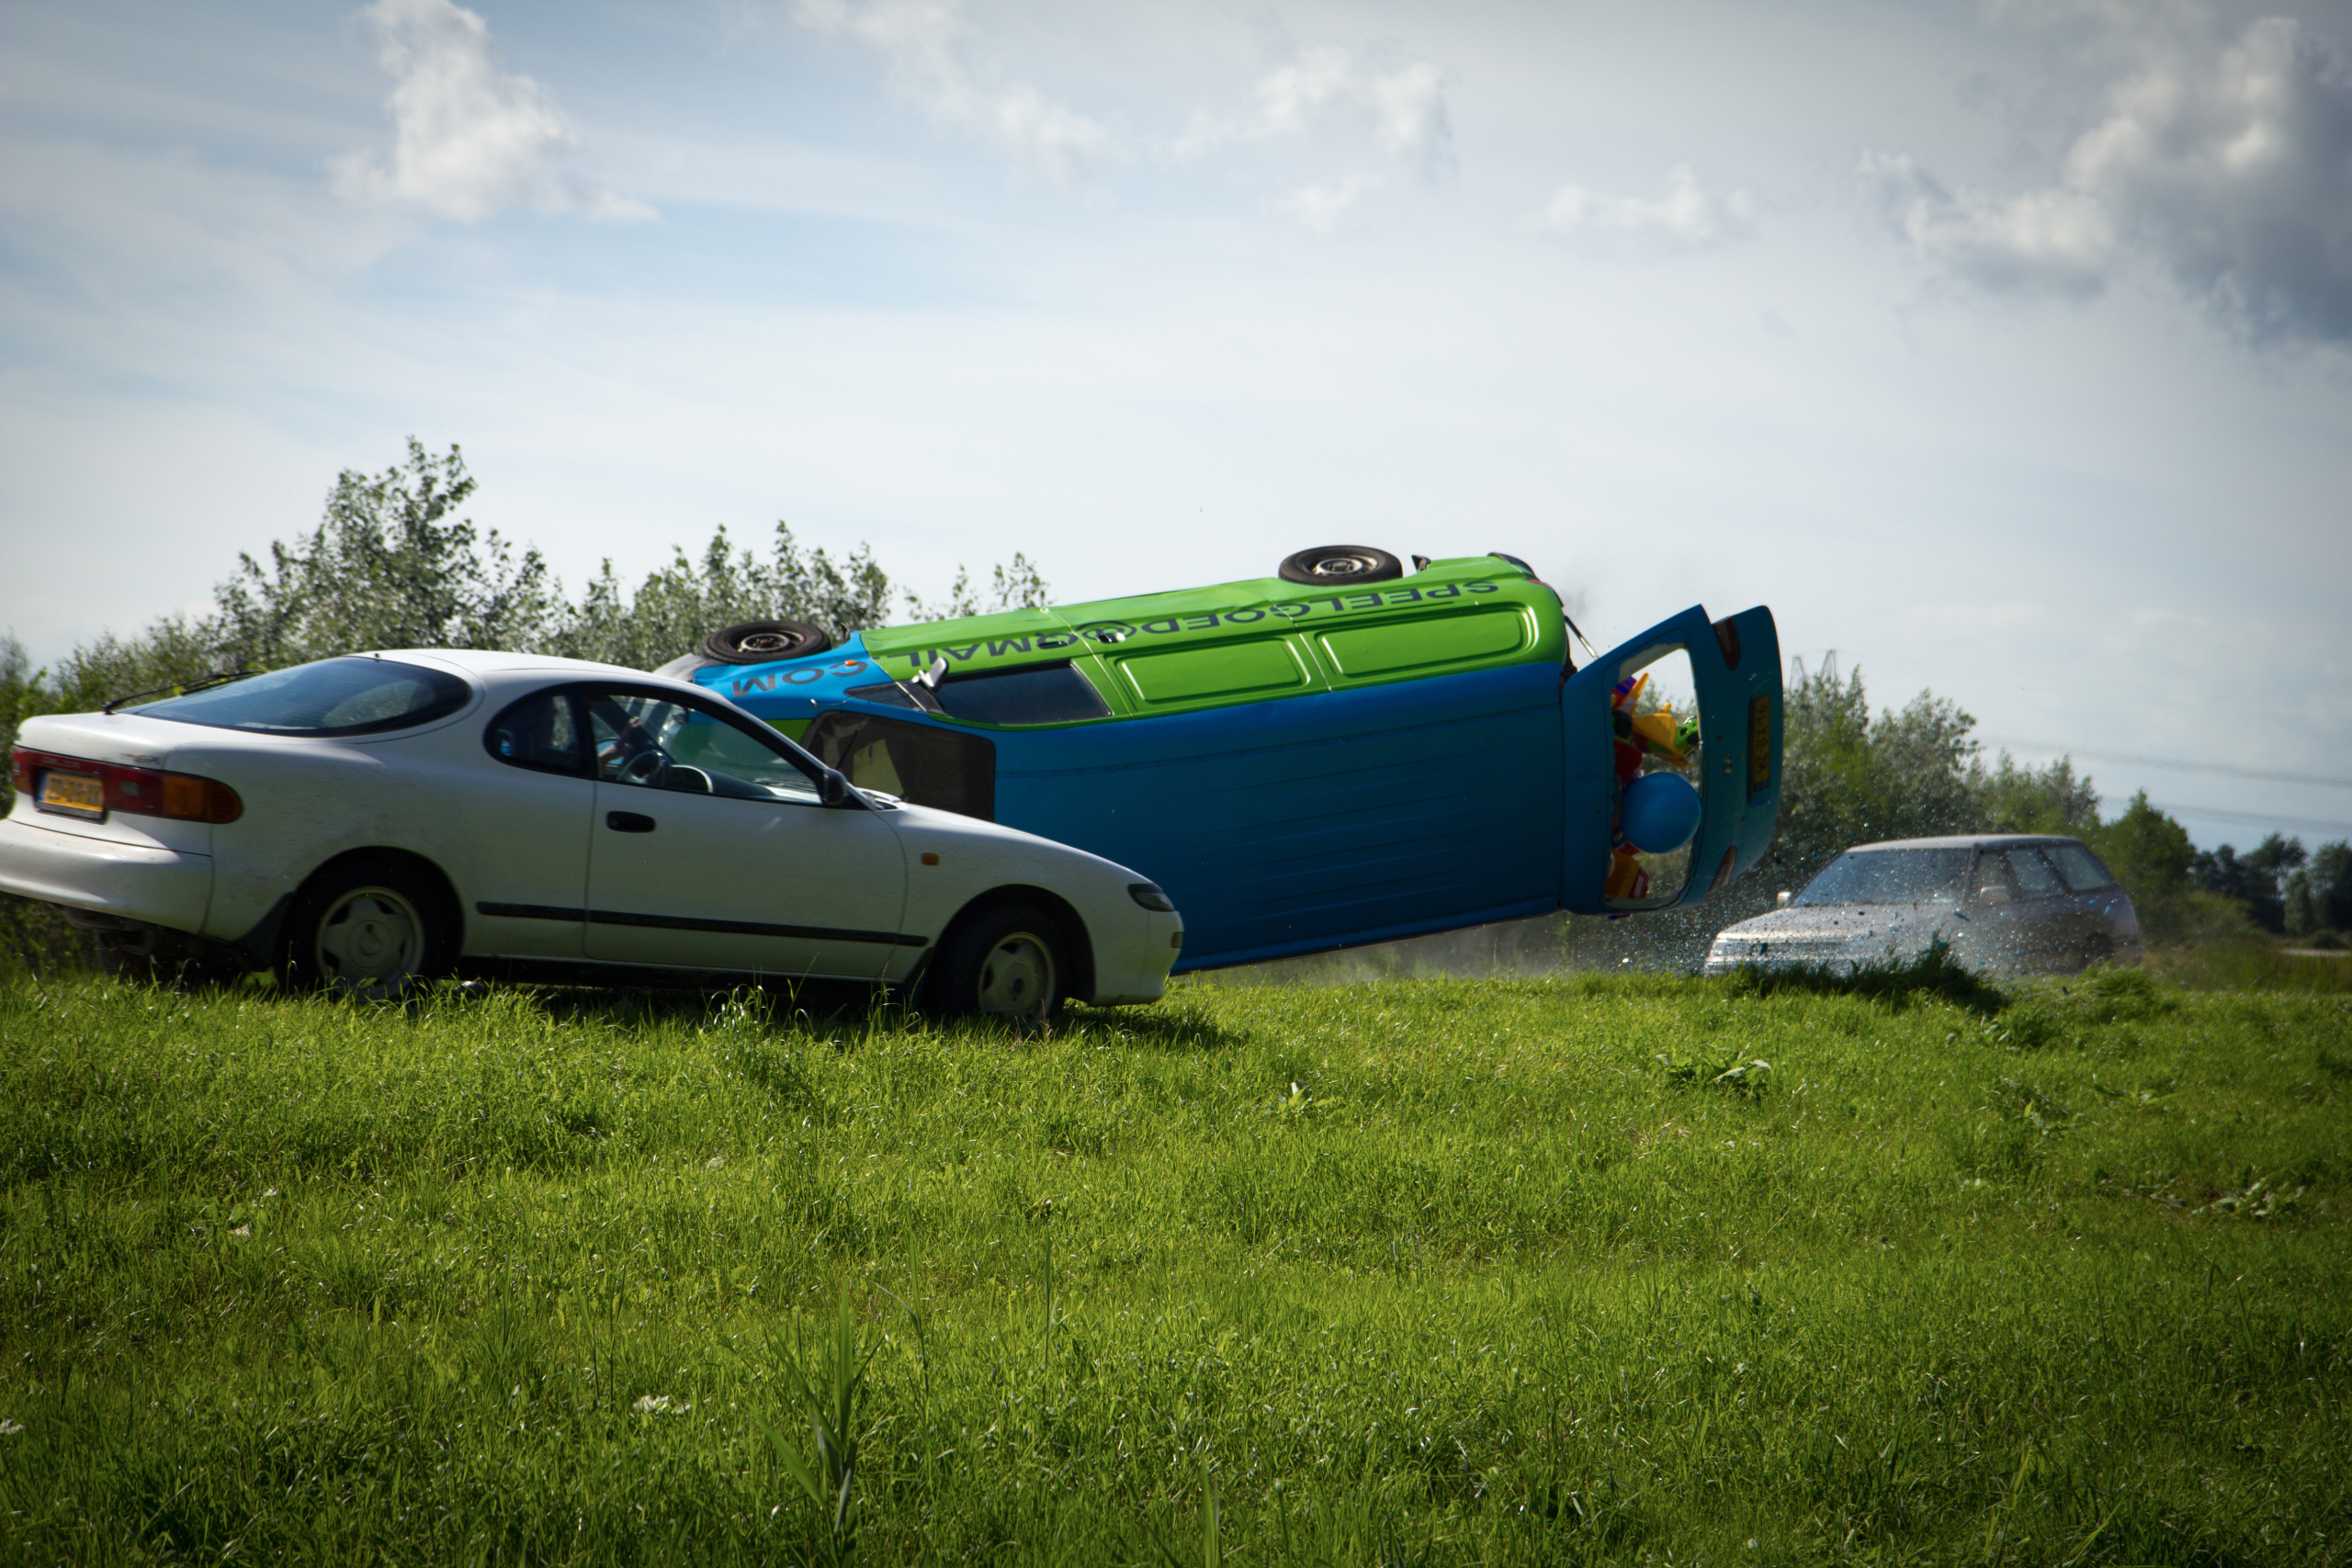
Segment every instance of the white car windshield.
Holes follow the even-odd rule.
[[[1960,904],[1973,852],[1966,847],[1847,852],[1814,879],[1793,901],[1797,906],[1896,904]]]

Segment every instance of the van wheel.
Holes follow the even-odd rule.
[[[280,981],[291,988],[325,990],[369,1000],[398,999],[450,969],[455,933],[441,888],[416,868],[395,860],[359,860],[337,868],[305,888],[291,912],[280,969]]]
[[[710,632],[702,642],[702,655],[718,662],[732,665],[758,664],[793,659],[826,651],[833,645],[831,635],[816,626],[797,620],[779,619],[753,621],[729,626]]]
[[[1285,581],[1320,587],[1389,581],[1404,575],[1399,558],[1385,550],[1356,545],[1335,545],[1299,551],[1284,558],[1279,569],[1279,577]]]
[[[946,1015],[994,1017],[1014,1021],[1037,1021],[1051,1016],[1061,1007],[1068,973],[1064,938],[1058,922],[1034,906],[1015,904],[990,908],[958,925],[944,939],[935,956],[927,987],[930,1006]]]

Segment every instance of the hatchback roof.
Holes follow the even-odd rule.
[[[1978,834],[1928,837],[1882,841],[1852,846],[1846,852],[1937,848],[1992,848],[2065,842],[2079,843],[2079,840],[2071,836],[2039,834]]]

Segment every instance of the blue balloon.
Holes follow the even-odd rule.
[[[1673,773],[1650,773],[1636,777],[1624,787],[1619,822],[1625,840],[1641,852],[1656,854],[1668,852],[1687,843],[1696,832],[1702,818],[1702,801],[1699,792],[1684,778]]]

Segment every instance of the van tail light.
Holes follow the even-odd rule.
[[[228,784],[197,775],[74,758],[17,747],[11,753],[11,778],[15,788],[32,796],[36,808],[91,819],[114,812],[220,824],[237,821],[243,815],[243,801]],[[47,781],[51,773],[61,775],[58,787],[51,787]],[[91,810],[93,794],[103,803]]]

